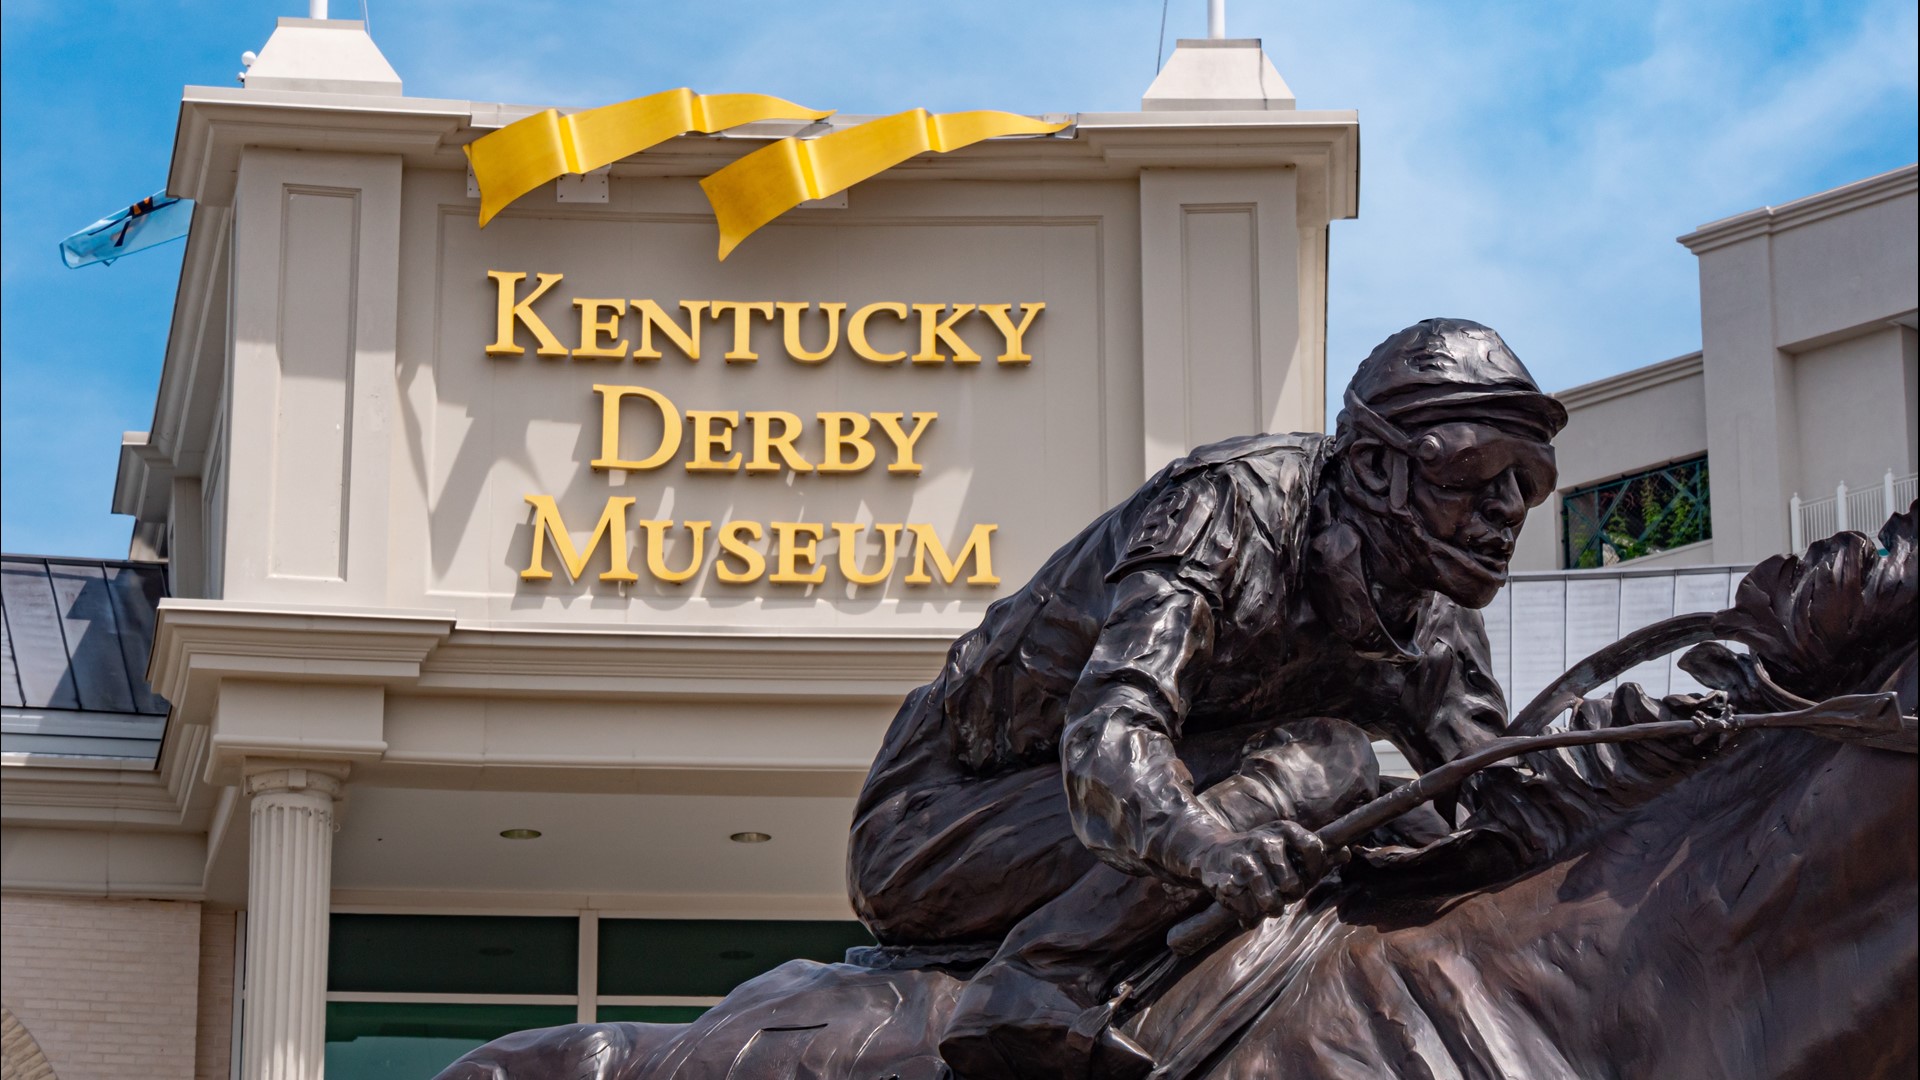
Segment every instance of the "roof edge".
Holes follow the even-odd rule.
[[[1765,206],[1705,224],[1676,240],[1697,255],[1762,235],[1781,231],[1850,210],[1890,200],[1920,190],[1920,164],[1905,166],[1775,206]]]

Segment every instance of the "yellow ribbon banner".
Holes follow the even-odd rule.
[[[813,110],[766,94],[700,94],[681,88],[565,116],[550,108],[475,140],[465,148],[482,196],[479,223],[482,228],[505,207],[540,185],[569,173],[586,173],[688,132],[715,132],[746,123],[771,119],[818,120],[830,115],[833,110]]]
[[[827,197],[923,153],[953,151],[986,139],[1011,135],[1045,135],[1067,127],[1008,112],[985,110],[930,115],[925,109],[913,109],[811,139],[787,138],[742,157],[701,181],[716,214],[720,228],[719,257],[721,261],[750,234],[805,201]]]

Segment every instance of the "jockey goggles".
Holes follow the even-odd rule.
[[[1349,417],[1369,436],[1404,455],[1423,479],[1442,488],[1457,491],[1475,491],[1511,471],[1529,508],[1543,503],[1557,483],[1557,464],[1552,444],[1508,431],[1491,422],[1455,421],[1431,425],[1414,437],[1361,402],[1350,388],[1344,398]],[[1396,492],[1396,503],[1404,496]]]

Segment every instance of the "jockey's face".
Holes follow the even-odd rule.
[[[1529,508],[1540,504],[1554,489],[1558,477],[1551,446],[1483,423],[1450,423],[1428,429],[1413,443],[1407,487],[1407,505],[1432,548],[1427,585],[1470,608],[1484,607],[1506,582],[1513,549]]]

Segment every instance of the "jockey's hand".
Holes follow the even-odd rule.
[[[1295,823],[1285,820],[1235,835],[1210,847],[1200,858],[1197,877],[1199,884],[1246,923],[1278,913],[1290,902],[1304,895],[1330,870],[1347,860],[1348,850],[1329,851],[1316,835]]]

